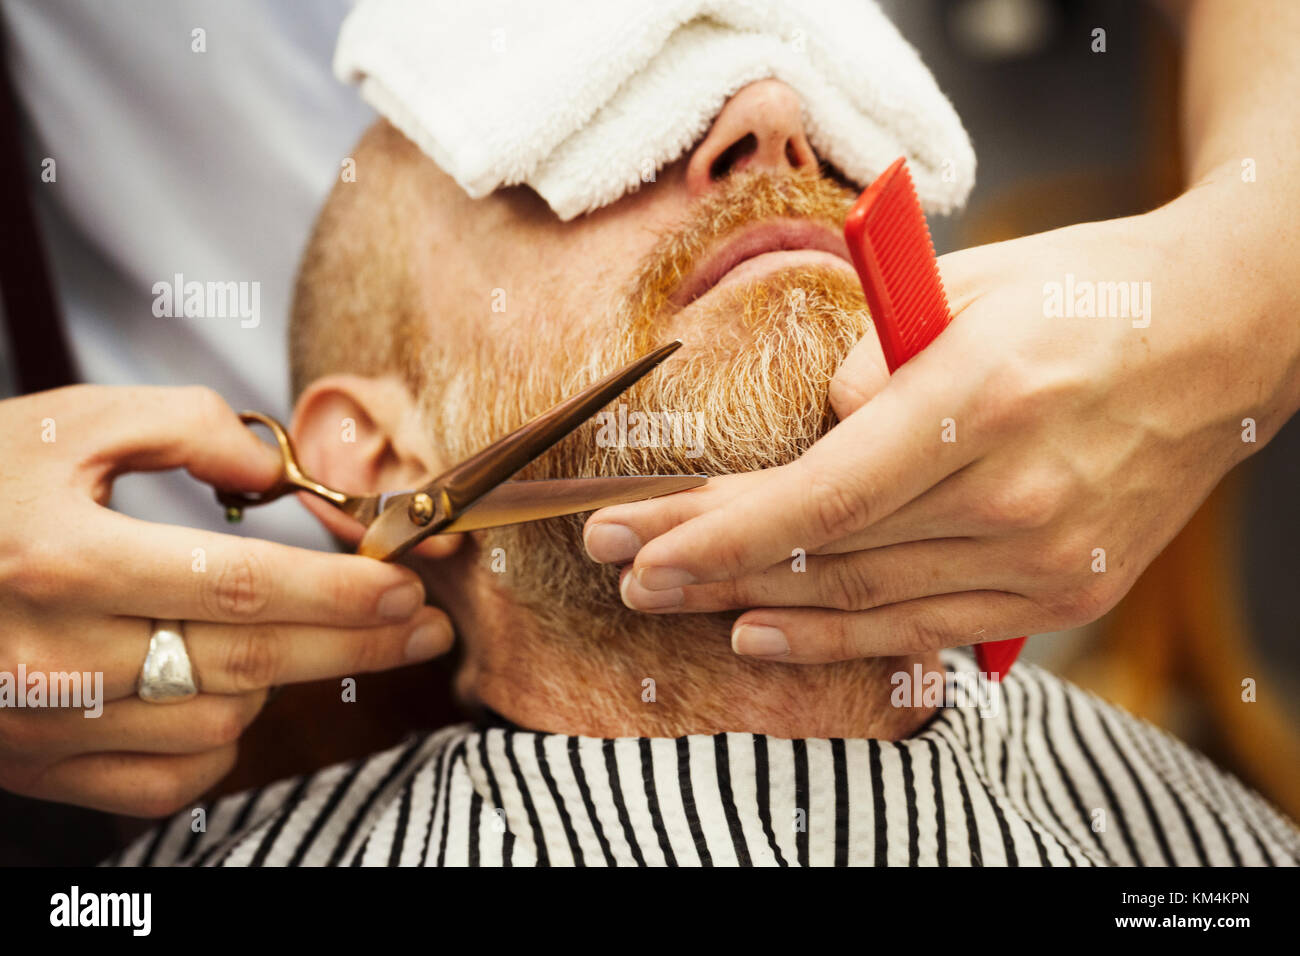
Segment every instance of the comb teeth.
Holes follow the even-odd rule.
[[[851,254],[860,276],[891,373],[930,343],[948,325],[950,315],[928,227],[907,168],[900,157],[862,194],[847,219],[845,232]]]
[[[899,158],[859,196],[845,223],[845,237],[865,294],[890,373],[928,346],[944,330],[951,318],[928,227],[904,159]],[[980,670],[999,681],[1015,660],[1026,638],[976,644],[975,654]]]

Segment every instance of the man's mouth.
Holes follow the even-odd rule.
[[[777,270],[802,266],[827,266],[852,269],[851,261],[842,234],[828,227],[808,220],[771,220],[745,229],[705,257],[678,286],[669,302],[679,310],[715,289],[746,281],[752,281]]]

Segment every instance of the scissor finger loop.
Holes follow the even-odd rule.
[[[572,432],[680,347],[680,342],[667,343],[614,372],[412,491],[353,496],[319,483],[301,469],[290,437],[278,420],[257,412],[241,412],[241,422],[267,427],[275,439],[281,456],[281,474],[273,486],[259,493],[218,492],[217,499],[225,506],[228,520],[239,521],[245,507],[270,502],[292,492],[303,491],[319,497],[353,517],[366,528],[357,553],[382,560],[396,560],[431,534],[460,532],[560,516],[698,487],[707,480],[701,475],[641,475],[510,482],[510,478]]]
[[[266,490],[252,493],[218,491],[217,498],[226,508],[227,520],[233,522],[241,521],[244,508],[268,503],[295,491],[305,491],[322,499],[361,520],[368,509],[373,509],[376,496],[353,496],[329,487],[307,475],[301,468],[291,439],[281,423],[269,416],[255,411],[243,411],[239,416],[241,421],[249,425],[262,425],[270,431],[276,442],[281,458],[281,473],[276,482]],[[374,520],[372,511],[364,520]]]

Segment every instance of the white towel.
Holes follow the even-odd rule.
[[[528,183],[564,221],[612,202],[682,155],[704,135],[728,98],[747,83],[774,76],[801,96],[808,139],[819,155],[863,186],[900,155],[905,155],[925,209],[944,213],[962,205],[974,182],[975,157],[964,128],[927,68],[872,0],[462,0],[361,0],[342,26],[333,67],[342,80],[361,83],[361,96],[417,144],[472,197],[479,198],[502,186]]]

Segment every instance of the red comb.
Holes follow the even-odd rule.
[[[862,193],[846,219],[845,237],[866,298],[890,374],[938,337],[951,319],[928,227],[903,157],[899,158]],[[1011,668],[1026,638],[976,644],[975,653],[979,668],[996,681]]]

